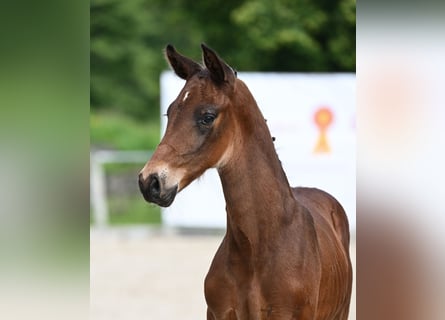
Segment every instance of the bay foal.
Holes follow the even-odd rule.
[[[217,168],[222,183],[227,211],[227,229],[226,234],[214,258],[205,281],[205,296],[208,307],[207,320],[313,319],[324,320],[336,319],[346,320],[348,316],[352,279],[352,272],[349,255],[349,233],[348,222],[343,208],[332,196],[318,189],[300,188],[291,188],[275,151],[271,136],[265,121],[253,97],[244,83],[236,77],[236,73],[207,46],[202,44],[204,67],[179,53],[170,44],[166,49],[166,57],[176,74],[187,82],[167,111],[168,123],[166,132],[155,152],[139,174],[139,185],[145,200],[166,207],[172,203],[176,194],[209,168]]]

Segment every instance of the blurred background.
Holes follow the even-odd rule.
[[[146,204],[139,192],[135,177],[160,141],[161,129],[161,73],[169,69],[163,53],[166,44],[171,43],[183,54],[197,61],[201,61],[200,43],[204,42],[216,50],[223,59],[240,72],[263,72],[335,74],[355,72],[356,0],[315,1],[287,0],[168,1],[160,0],[91,0],[90,5],[90,137],[91,148],[90,191],[91,195],[90,270],[90,319],[191,319],[204,318],[206,310],[203,289],[204,278],[224,233],[224,226],[197,228],[170,228],[158,206]],[[355,156],[349,158],[355,184]],[[352,245],[353,260],[355,258],[355,239]],[[351,319],[355,319],[355,298]],[[347,120],[352,126],[356,122],[352,118]]]
[[[268,1],[264,0],[246,1],[189,1],[135,0],[127,1],[105,0],[91,0],[91,19],[90,46],[91,90],[90,137],[92,150],[154,150],[160,139],[160,73],[169,68],[162,53],[167,43],[172,43],[184,54],[201,62],[200,43],[204,42],[211,46],[238,71],[313,72],[355,72],[355,0],[327,1]],[[128,193],[133,194],[137,187],[133,180],[125,180],[126,172],[134,174],[143,163],[129,164],[106,163],[105,168],[107,179],[107,190],[110,194],[109,210],[111,224],[138,223],[160,223],[159,209],[155,207],[147,208],[140,197],[131,200]],[[139,158],[144,163],[148,157],[142,154]],[[137,162],[138,154],[128,155]]]
[[[52,1],[6,0],[0,2],[0,283],[0,318],[5,319],[84,319],[89,317],[111,319],[170,319],[173,305],[197,318],[203,315],[202,281],[222,235],[195,235],[186,237],[144,224],[140,231],[125,232],[122,226],[100,233],[91,221],[89,192],[90,142],[93,150],[103,151],[130,148],[130,125],[111,127],[110,132],[123,131],[124,142],[117,146],[118,140],[94,138],[94,116],[123,118],[142,125],[144,142],[131,148],[147,153],[156,143],[149,140],[151,130],[159,136],[156,117],[131,117],[129,112],[118,112],[117,103],[93,102],[95,68],[104,72],[116,65],[125,71],[119,73],[129,83],[135,61],[124,57],[143,48],[152,48],[160,70],[168,68],[160,55],[166,42],[170,42],[195,59],[201,58],[196,46],[206,41],[239,70],[257,71],[273,71],[269,64],[260,67],[264,61],[287,66],[289,71],[299,72],[315,65],[322,71],[353,71],[349,64],[354,53],[339,55],[351,38],[344,22],[349,22],[350,3],[333,1],[302,3],[298,1],[264,3],[260,1],[225,2],[218,5],[211,1],[189,3],[174,1],[169,3],[124,1]],[[445,141],[443,137],[445,84],[445,6],[443,1],[361,1],[357,9],[357,264],[358,319],[444,319],[445,247],[443,206],[445,173]],[[96,67],[93,47],[96,34],[105,36],[121,33],[120,41],[129,41],[148,32],[138,46],[121,46],[107,55],[121,63]],[[94,31],[95,7],[102,5],[119,16],[105,19],[120,24],[111,28],[99,27],[104,33]],[[149,11],[156,18],[146,21],[148,28],[137,29],[133,17],[142,17]],[[140,109],[157,111],[158,99],[151,95],[152,100]],[[152,42],[151,32],[166,35],[162,43]],[[106,172],[113,175],[130,169],[118,166]],[[253,59],[236,60],[252,50]],[[155,79],[159,79],[150,71],[139,74]],[[166,288],[167,277],[178,285]],[[191,38],[194,27],[202,37]],[[144,87],[143,93],[156,92],[152,87]],[[139,8],[135,14],[127,14],[131,7]],[[294,60],[284,58],[291,49]],[[160,15],[159,7],[172,9]],[[220,26],[210,28],[215,20],[221,22]],[[120,92],[125,86],[106,91]],[[117,80],[109,75],[109,85]],[[196,302],[196,308],[190,308],[191,300]],[[176,299],[186,302],[183,308]],[[115,40],[103,42],[111,46]]]

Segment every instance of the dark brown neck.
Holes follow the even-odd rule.
[[[298,205],[294,198],[286,176],[274,148],[272,139],[265,123],[256,128],[263,131],[252,134],[246,139],[236,158],[218,171],[220,176],[226,202],[227,218],[227,237],[243,250],[253,250],[252,253],[259,252],[278,235],[280,226],[284,223],[289,223],[293,218]]]

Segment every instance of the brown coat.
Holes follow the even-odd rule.
[[[307,319],[328,320],[346,320],[348,315],[352,282],[352,272],[349,254],[349,230],[347,218],[342,207],[332,196],[318,189],[302,188],[291,188],[275,151],[272,138],[260,110],[246,85],[236,77],[236,73],[210,49],[203,44],[203,55],[206,68],[181,55],[171,46],[167,46],[166,53],[168,61],[178,76],[186,80],[185,86],[169,108],[167,131],[151,160],[142,169],[139,178],[139,185],[146,200],[164,206],[170,206],[176,194],[210,167],[216,167],[222,182],[227,212],[227,232],[215,256],[205,281],[205,295],[208,307],[207,320]]]

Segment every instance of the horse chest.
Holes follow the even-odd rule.
[[[261,320],[284,319],[300,319],[300,314],[307,302],[302,290],[295,279],[288,279],[289,275],[279,271],[279,269],[265,266],[263,270],[258,270],[251,266],[259,264],[246,258],[242,259],[237,256],[224,255],[219,252],[215,257],[214,261],[206,278],[205,293],[208,306],[208,319],[217,320],[226,320],[231,319],[235,320],[250,319]]]

